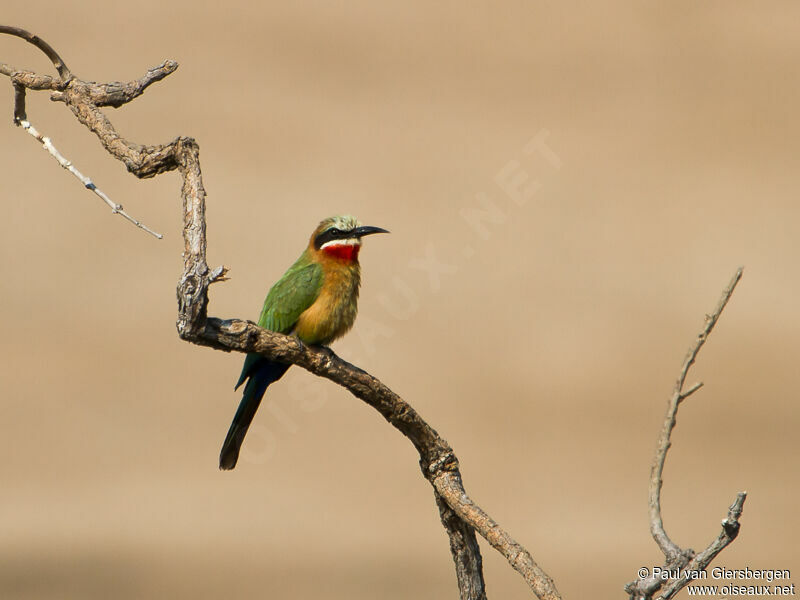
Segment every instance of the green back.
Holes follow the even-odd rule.
[[[280,333],[290,334],[301,314],[312,305],[318,296],[323,283],[323,273],[322,268],[319,264],[311,262],[307,252],[305,252],[287,271],[280,280],[273,285],[266,298],[257,324],[263,328]],[[247,355],[240,378],[236,385],[236,389],[249,377],[255,364],[261,356],[253,353]]]

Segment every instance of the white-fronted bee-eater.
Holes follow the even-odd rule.
[[[263,305],[258,325],[272,331],[295,336],[306,345],[327,345],[347,332],[355,322],[360,282],[359,250],[363,236],[378,233],[389,233],[383,228],[361,225],[353,216],[337,216],[323,220],[314,231],[306,248],[299,258],[271,288]],[[268,386],[282,377],[290,365],[271,361],[258,354],[249,353],[246,357],[243,368],[235,389],[245,384],[242,398],[222,447],[220,455],[220,469],[229,470],[236,466],[243,440]]]

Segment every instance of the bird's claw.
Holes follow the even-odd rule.
[[[333,354],[333,352],[328,346],[322,345],[310,345],[303,342],[298,337],[294,337],[297,343],[301,352],[305,352],[309,350],[315,350],[323,352],[329,356]]]

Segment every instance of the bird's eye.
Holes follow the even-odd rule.
[[[329,233],[333,235],[337,235],[341,233],[341,231],[337,228],[334,227],[334,228],[329,229],[328,232]]]

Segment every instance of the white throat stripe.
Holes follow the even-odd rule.
[[[358,246],[362,242],[357,238],[350,238],[346,239],[342,239],[332,240],[325,243],[319,249],[323,249],[327,247],[338,246]]]

